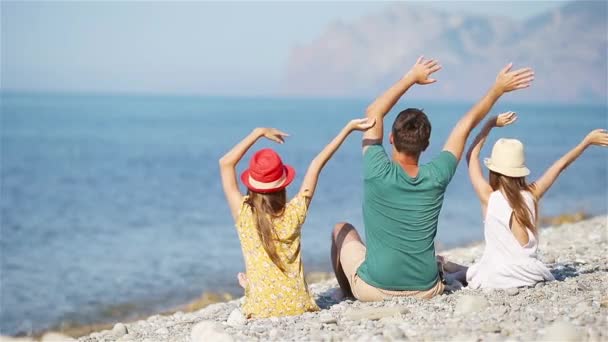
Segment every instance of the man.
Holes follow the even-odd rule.
[[[376,121],[376,126],[363,134],[364,191],[363,212],[367,246],[365,246],[355,228],[349,223],[337,223],[332,234],[332,262],[339,284],[345,295],[364,301],[379,301],[391,296],[414,296],[420,298],[430,298],[443,292],[444,287],[440,278],[435,255],[434,240],[445,190],[455,172],[469,134],[487,114],[495,103],[504,93],[528,87],[533,80],[533,71],[529,68],[511,71],[512,63],[502,69],[487,94],[460,119],[450,134],[441,153],[428,164],[419,165],[420,154],[429,146],[431,125],[426,115],[421,110],[410,108],[401,112],[394,121],[389,139],[392,146],[391,160],[382,146],[383,134],[383,119],[403,94],[414,84],[426,85],[436,82],[430,75],[441,69],[438,61],[419,57],[412,69],[367,108],[366,116]]]

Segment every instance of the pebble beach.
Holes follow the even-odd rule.
[[[143,320],[127,323],[117,323],[113,329],[94,333],[76,339],[83,342],[126,341],[152,342],[157,341],[193,342],[206,341],[399,341],[403,340],[424,341],[608,341],[608,216],[602,216],[579,222],[541,229],[539,258],[548,265],[557,281],[539,284],[530,288],[514,288],[498,290],[473,290],[452,284],[449,292],[429,300],[397,298],[374,303],[366,303],[342,298],[335,279],[309,285],[322,311],[292,317],[246,320],[240,310],[241,299],[211,305],[200,310],[188,313],[178,312],[167,316],[155,315]],[[469,265],[482,255],[483,243],[478,243],[465,248],[452,249],[441,253],[452,261]],[[54,332],[42,336],[42,341],[73,341],[68,337]],[[16,339],[5,337],[1,341],[28,341],[28,337]]]

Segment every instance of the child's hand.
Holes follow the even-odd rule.
[[[604,129],[597,129],[592,131],[584,138],[584,142],[587,146],[592,145],[604,146],[608,146],[608,132]]]
[[[259,135],[264,137],[277,143],[282,144],[284,143],[284,138],[290,135],[274,128],[258,128],[258,133]]]
[[[375,119],[365,118],[363,119],[357,119],[351,120],[348,124],[348,128],[351,130],[365,131],[371,128],[375,125],[376,121]]]
[[[517,116],[515,112],[510,111],[508,112],[502,113],[495,117],[495,127],[503,127],[509,125],[513,123],[517,120]]]

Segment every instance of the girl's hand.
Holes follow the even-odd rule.
[[[513,123],[517,120],[517,116],[515,112],[510,111],[508,112],[502,113],[495,117],[495,126],[498,127],[503,127],[509,125]]]
[[[591,132],[584,138],[584,142],[587,146],[592,145],[604,146],[608,146],[608,132],[604,129],[596,129]]]
[[[376,122],[376,120],[372,118],[365,118],[363,119],[357,119],[351,120],[348,124],[348,128],[351,130],[366,131],[374,126]]]
[[[289,136],[288,134],[274,128],[258,128],[258,134],[268,139],[277,143],[282,144],[284,143],[284,138]]]

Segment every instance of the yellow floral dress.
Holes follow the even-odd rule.
[[[243,310],[246,316],[252,318],[260,318],[278,316],[297,315],[307,312],[320,310],[308,290],[304,277],[300,247],[301,227],[305,220],[307,211],[306,201],[303,196],[299,195],[287,203],[283,215],[271,219],[276,233],[281,241],[275,241],[276,250],[285,267],[285,274],[273,263],[264,248],[257,232],[256,223],[251,207],[245,203],[248,197],[245,197],[240,209],[236,225],[245,261],[248,284],[245,290],[245,300],[243,306]]]

